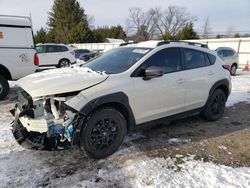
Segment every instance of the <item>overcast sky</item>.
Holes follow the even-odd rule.
[[[176,5],[186,7],[191,16],[195,16],[199,19],[195,23],[195,28],[200,31],[206,19],[209,15],[211,29],[214,32],[223,32],[227,31],[229,27],[233,27],[233,31],[248,31],[250,34],[250,0],[79,0],[80,4],[85,10],[86,14],[95,17],[94,26],[115,25],[120,24],[125,27],[126,18],[128,17],[128,9],[132,7],[139,7],[145,10],[147,10],[153,7],[160,7],[163,9],[171,5]],[[0,0],[0,14],[23,15],[32,15],[34,29],[35,31],[41,27],[46,27],[47,17],[47,13],[51,8],[53,4],[53,0]]]

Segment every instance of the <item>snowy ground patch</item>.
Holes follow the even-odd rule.
[[[174,188],[181,187],[189,188],[198,187],[230,187],[250,187],[250,168],[233,168],[221,165],[217,165],[210,163],[185,158],[179,163],[176,159],[166,158],[168,159],[160,158],[151,159],[147,158],[140,158],[142,159],[129,160],[124,163],[122,168],[112,169],[100,169],[98,172],[98,177],[94,179],[90,179],[78,182],[72,185],[72,187],[107,187],[114,186],[113,182],[116,182],[118,187],[133,187],[137,188],[144,187],[170,187]]]
[[[250,102],[250,72],[248,72],[238,71],[238,72],[237,76],[233,76],[232,79],[232,90],[227,102],[227,104],[226,104],[228,107],[240,102]]]

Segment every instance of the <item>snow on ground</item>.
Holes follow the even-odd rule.
[[[16,143],[11,132],[9,122],[13,121],[9,113],[1,113],[0,122],[0,187],[42,187],[48,185],[52,187],[174,187],[225,187],[229,188],[234,187],[250,187],[250,168],[243,167],[239,168],[234,168],[194,159],[194,156],[185,157],[178,155],[174,158],[151,158],[134,146],[133,140],[144,137],[139,131],[131,134],[126,138],[124,146],[112,156],[106,159],[95,161],[85,158],[82,160],[87,160],[90,167],[77,168],[80,164],[73,166],[68,161],[75,160],[74,152],[68,151],[62,154],[58,152],[34,151],[25,150]],[[250,73],[247,73],[239,71],[239,75],[232,78],[233,87],[231,95],[228,100],[227,106],[231,106],[242,101],[250,101]],[[54,175],[60,168],[67,169],[74,167],[73,173],[69,173],[59,178]],[[172,145],[190,142],[190,140],[181,140],[177,138],[166,140]],[[122,160],[122,156],[127,155],[131,155],[131,153],[140,153],[140,155],[133,154],[130,160]],[[93,166],[102,164],[101,168],[93,168]],[[14,81],[10,86],[16,87]],[[220,146],[220,148],[225,150],[226,146]]]
[[[250,102],[250,74],[249,72],[239,71],[237,72],[237,76],[232,77],[232,89],[231,93],[229,97],[226,105],[229,106],[233,106],[233,105],[242,101]]]
[[[176,160],[168,158],[167,159],[161,158],[157,158],[155,159],[143,159],[129,160],[125,162],[124,167],[120,169],[116,169],[112,171],[103,170],[99,170],[98,174],[102,183],[102,187],[109,187],[111,181],[122,182],[121,187],[173,187],[171,188],[181,187],[189,188],[200,187],[212,188],[219,187],[225,187],[229,188],[234,187],[250,187],[250,168],[236,168],[236,169],[229,167],[220,165],[216,165],[212,163],[205,163],[201,161],[187,160],[181,164],[177,165],[175,164]],[[72,187],[76,187],[80,185],[84,186],[95,187],[100,185],[100,183],[89,180],[85,180],[81,182],[79,182]]]

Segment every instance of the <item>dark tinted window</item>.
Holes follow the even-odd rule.
[[[220,57],[223,58],[223,51],[221,50],[217,52]]]
[[[68,48],[64,46],[54,45],[47,45],[47,51],[48,53],[59,52],[63,52],[68,51]]]
[[[45,46],[37,46],[36,49],[37,53],[45,53],[46,51],[46,50]]]
[[[75,50],[75,56],[76,58],[80,58],[81,55],[84,54],[91,52],[90,51],[86,49],[77,49],[79,50]]]
[[[80,53],[89,53],[90,51],[86,49],[82,49],[84,50],[79,50]]]
[[[64,46],[58,46],[59,48],[58,47],[59,52],[63,52],[68,51],[68,48]]]
[[[211,65],[213,65],[215,63],[216,59],[216,57],[214,55],[207,53],[207,55],[209,59]]]
[[[234,55],[234,51],[230,50],[222,50],[223,56],[224,57],[232,57]]]
[[[183,51],[184,55],[183,59],[184,57],[185,67],[186,69],[190,69],[202,67],[206,66],[206,62],[205,60],[204,53],[200,51],[191,49],[184,48]]]
[[[165,71],[165,73],[169,73],[179,71],[181,70],[181,66],[180,49],[178,48],[168,48],[160,51],[151,56],[151,57],[144,62],[140,68],[141,70],[145,70],[147,68],[151,66],[155,66],[163,68]]]
[[[225,50],[226,57],[230,57],[234,55],[234,52],[231,50]]]
[[[57,52],[56,46],[50,45],[46,46],[47,48],[46,52],[50,53]]]

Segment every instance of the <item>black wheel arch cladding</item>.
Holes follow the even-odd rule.
[[[130,130],[135,128],[135,120],[134,115],[131,108],[129,104],[129,99],[127,95],[125,93],[121,92],[117,92],[115,93],[114,93],[102,96],[92,100],[88,103],[80,110],[80,114],[81,114],[85,117],[89,114],[94,110],[101,107],[108,106],[112,107],[122,113],[127,123],[127,129]]]
[[[223,79],[218,81],[217,81],[211,88],[209,92],[209,96],[208,99],[211,95],[212,97],[213,92],[217,89],[220,89],[224,91],[227,98],[228,98],[228,97],[230,93],[229,86],[229,81],[227,79]]]

